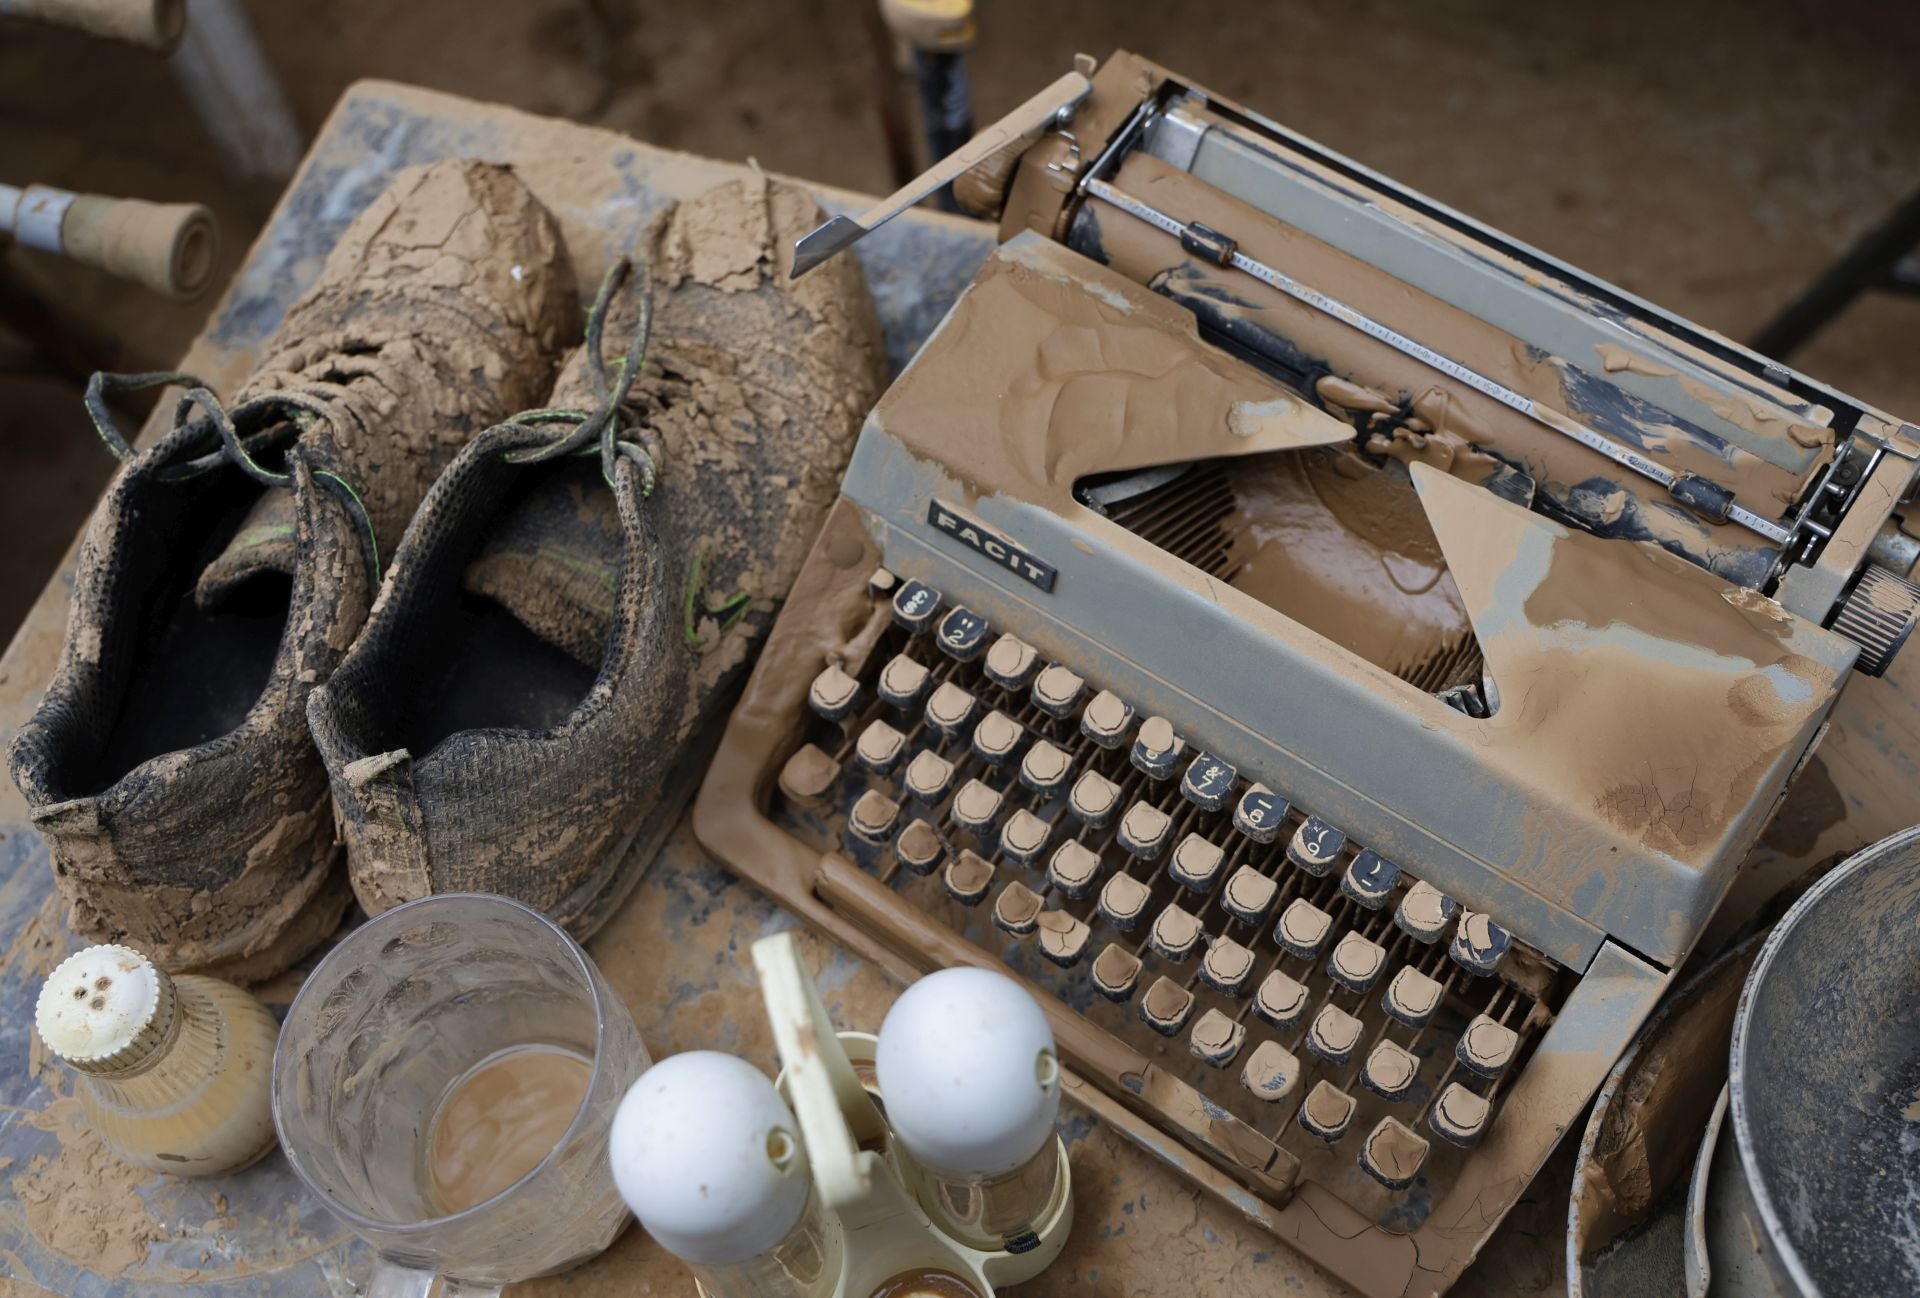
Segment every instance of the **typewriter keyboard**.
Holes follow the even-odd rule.
[[[1490,915],[1472,911],[1418,877],[1418,863],[1387,859],[1239,765],[1232,753],[1203,751],[1172,719],[1143,712],[1074,664],[1055,661],[939,592],[881,571],[870,582],[871,598],[890,602],[892,624],[865,663],[822,663],[809,689],[810,728],[779,774],[783,819],[823,848],[839,850],[913,906],[980,946],[1301,1159],[1302,1175],[1329,1184],[1384,1223],[1411,1230],[1423,1220],[1430,1193],[1499,1120],[1501,1101],[1572,979]]]

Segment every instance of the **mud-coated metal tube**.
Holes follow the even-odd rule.
[[[54,253],[143,285],[166,296],[184,300],[198,296],[209,284],[218,254],[218,231],[210,211],[201,204],[164,204],[71,192],[39,184],[20,189],[0,184],[0,231],[26,246]]]
[[[0,0],[0,15],[15,15],[74,28],[168,54],[177,45],[186,26],[186,0]]]

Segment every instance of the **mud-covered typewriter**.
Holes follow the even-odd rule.
[[[1899,527],[1920,451],[1917,432],[1477,224],[1142,60],[1123,54],[1060,79],[947,171],[964,200],[1000,211],[1002,243],[867,421],[842,490],[727,730],[695,811],[702,843],[827,934],[903,973],[959,963],[1012,969],[1043,995],[1082,1102],[1362,1293],[1437,1294],[1468,1264],[1589,1098],[1705,927],[1853,671],[1880,672],[1914,621],[1913,542]],[[889,212],[822,228],[830,253]]]

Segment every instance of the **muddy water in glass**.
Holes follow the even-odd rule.
[[[556,1047],[534,1046],[513,1047],[488,1057],[453,1085],[434,1118],[428,1149],[428,1178],[432,1196],[444,1214],[458,1213],[494,1197],[532,1170],[559,1143],[586,1094],[592,1068],[587,1058]]]
[[[425,1298],[437,1274],[462,1281],[462,1296],[569,1267],[605,1249],[630,1219],[612,1181],[606,1146],[613,1110],[649,1061],[629,1011],[577,944],[541,914],[504,897],[443,894],[386,911],[352,932],[311,973],[285,1019],[274,1063],[274,1117],[288,1160],[304,1183],[381,1255],[366,1292],[373,1298]]]

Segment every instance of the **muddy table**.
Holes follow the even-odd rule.
[[[0,1294],[127,1295],[350,1295],[367,1270],[367,1251],[305,1194],[278,1152],[239,1175],[188,1182],[136,1172],[115,1161],[81,1124],[68,1073],[46,1057],[29,1030],[39,981],[76,942],[65,930],[45,851],[10,780],[0,780],[0,1278]],[[741,172],[736,166],[648,148],[625,137],[390,84],[362,82],[344,96],[182,368],[227,391],[248,373],[259,347],[314,276],[338,234],[401,166],[466,155],[513,165],[559,220],[581,284],[592,286],[615,255],[634,248],[655,211]],[[1054,1268],[1019,1292],[1037,1295],[1344,1295],[1343,1287],[1071,1106],[1062,1115],[1078,1200],[1071,1241]],[[774,1052],[746,950],[755,939],[796,924],[769,899],[709,862],[682,823],[620,914],[589,944],[593,956],[631,1005],[654,1057],[694,1048],[726,1049],[771,1070]],[[987,226],[916,211],[859,245],[896,372],[938,321],[992,245]],[[1564,1146],[1458,1289],[1478,1296],[1560,1292],[1570,1150]],[[72,552],[0,660],[0,738],[9,738],[36,702],[60,650]],[[603,1257],[570,1274],[516,1287],[515,1294],[691,1294],[687,1273],[636,1228]],[[835,1021],[850,1028],[876,1029],[899,986],[810,933],[802,945]],[[281,1013],[299,984],[297,971],[259,990]],[[858,195],[818,191],[830,211],[865,207]]]

